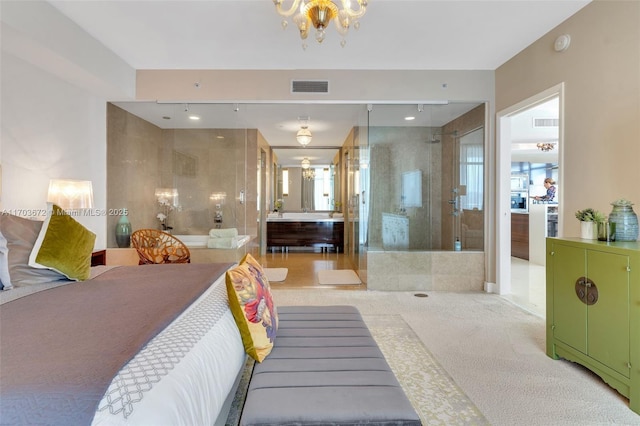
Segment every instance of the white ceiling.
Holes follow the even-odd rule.
[[[336,32],[331,27],[323,44],[318,44],[310,37],[308,50],[303,51],[296,27],[292,23],[283,31],[272,0],[198,0],[194,1],[148,0],[88,0],[82,1],[50,0],[51,4],[108,47],[135,69],[321,69],[434,70],[491,70],[495,69],[587,4],[590,0],[466,0],[371,0],[359,31],[350,30],[345,48],[341,47]]]
[[[124,0],[93,0],[79,1],[49,0],[51,4],[136,69],[355,69],[400,70],[493,70],[589,3],[589,0],[550,1],[546,0],[444,0],[370,0],[366,15],[361,19],[361,28],[348,34],[346,47],[342,48],[336,32],[331,27],[323,44],[316,43],[311,33],[307,49],[303,50],[294,23],[284,30],[271,0],[198,0],[194,1]],[[296,117],[305,115],[311,118],[309,127],[314,133],[313,145],[340,145],[353,125],[361,121],[366,105],[280,105],[242,105],[239,115],[227,106],[225,112],[207,110],[213,106],[189,105],[189,111],[203,116],[197,127],[214,126],[211,120],[228,116],[225,127],[240,125],[259,129],[271,145],[295,145],[294,134],[298,127]],[[124,104],[120,106],[162,127],[179,127],[185,105],[162,105],[149,103],[145,105]],[[438,125],[438,119],[454,118],[475,106],[450,104],[422,114],[423,122],[416,120],[413,125]],[[391,123],[416,106],[390,107],[386,112]]]

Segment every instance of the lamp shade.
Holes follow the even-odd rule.
[[[93,208],[93,199],[92,182],[88,181],[61,179],[51,179],[49,185],[47,201],[57,205],[64,210],[87,209]]]

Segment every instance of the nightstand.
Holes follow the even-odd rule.
[[[102,249],[104,250],[99,250],[92,253],[91,258],[91,266],[106,265],[106,250]]]

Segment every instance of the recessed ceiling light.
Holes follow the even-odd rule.
[[[172,118],[169,116],[163,116],[162,118],[165,120],[169,120]]]
[[[190,118],[188,119],[193,120],[200,120],[200,117],[195,115],[192,115],[188,117]]]
[[[404,118],[406,121],[410,121],[415,119],[415,117],[413,116],[408,116]]]
[[[217,139],[224,139],[224,136],[220,135],[216,136]]]

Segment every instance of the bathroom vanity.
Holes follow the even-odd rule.
[[[344,245],[344,217],[335,218],[323,213],[283,213],[281,217],[267,217],[267,247],[273,249],[278,248],[297,247],[310,247],[333,248],[338,252],[343,251]]]

